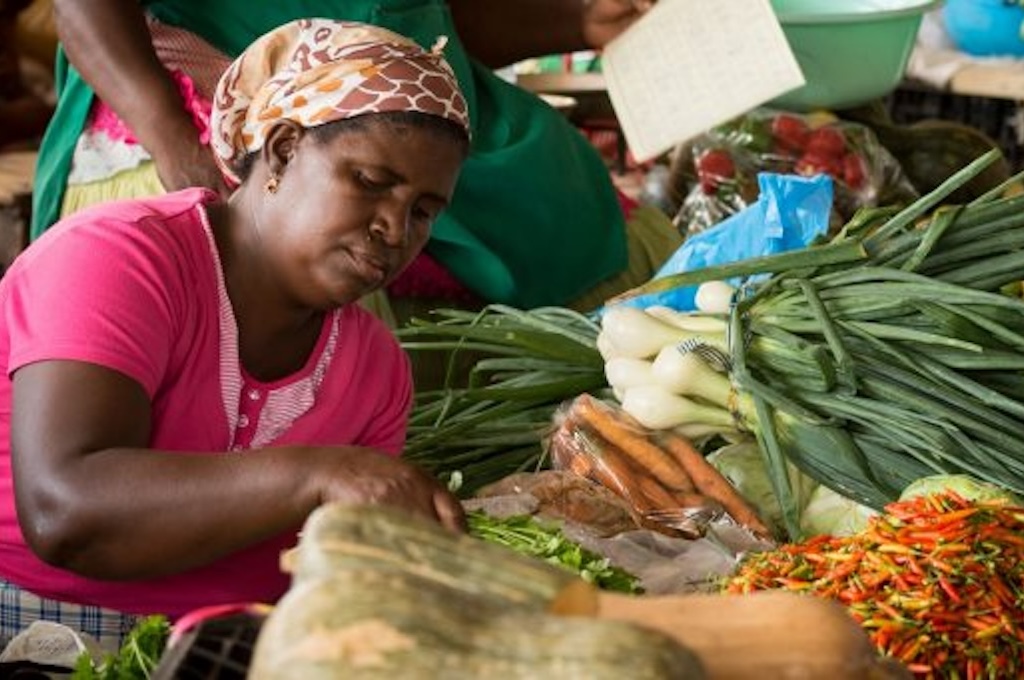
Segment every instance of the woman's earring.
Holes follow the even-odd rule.
[[[275,194],[279,187],[279,177],[276,175],[271,175],[269,179],[266,182],[264,187],[266,192],[271,194]]]

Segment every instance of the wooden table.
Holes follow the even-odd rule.
[[[1024,59],[1008,63],[994,63],[990,64],[982,62],[967,64],[954,74],[948,86],[949,92],[970,96],[977,96],[1018,101],[1024,101]]]
[[[539,94],[561,95],[572,97],[577,103],[572,117],[590,118],[595,117],[613,117],[614,115],[607,92],[603,73],[585,73],[551,72],[546,73],[518,74],[516,84],[529,91]]]

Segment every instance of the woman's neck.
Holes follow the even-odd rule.
[[[287,297],[269,268],[260,245],[258,225],[253,222],[253,213],[247,209],[247,196],[237,191],[229,202],[210,206],[208,212],[223,271],[226,290],[237,324],[240,361],[248,373],[259,379],[267,381],[283,378],[301,369],[306,363],[318,341],[324,317],[321,311],[299,306]]]

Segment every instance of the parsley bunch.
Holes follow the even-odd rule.
[[[516,552],[541,559],[579,574],[581,578],[604,590],[634,594],[642,592],[638,578],[626,571],[613,565],[605,558],[566,538],[558,526],[538,521],[528,515],[520,515],[503,518],[494,517],[481,511],[467,512],[469,534],[489,542],[505,546]]]
[[[148,680],[158,664],[166,646],[170,630],[170,624],[166,617],[159,615],[153,615],[140,620],[129,633],[117,654],[107,654],[100,664],[95,665],[87,652],[81,655],[71,676],[71,680]]]

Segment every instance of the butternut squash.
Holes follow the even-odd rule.
[[[249,675],[252,680],[397,678],[610,679],[710,678],[714,680],[820,678],[831,680],[867,680],[908,677],[900,666],[881,663],[865,633],[838,604],[787,593],[640,597],[600,593],[570,572],[388,508],[327,505],[313,513],[304,527],[299,546],[283,560],[293,575],[293,585],[269,616],[258,638]]]
[[[452,588],[429,577],[368,569],[350,569],[331,577],[320,577],[298,583],[279,602],[261,630],[248,676],[252,680],[337,680],[442,678],[453,680],[491,678],[526,680],[576,678],[583,680],[661,679],[700,680],[706,677],[696,656],[669,636],[619,621],[556,616],[540,610],[503,606],[497,599],[479,598],[461,588]]]
[[[299,546],[282,557],[282,566],[297,581],[335,575],[340,571],[370,569],[402,575],[415,575],[482,599],[497,600],[504,606],[524,606],[536,609],[568,610],[590,614],[596,612],[597,602],[593,588],[572,572],[466,535],[454,533],[426,520],[420,520],[394,508],[375,506],[358,507],[329,504],[312,513],[303,527]]]
[[[786,592],[764,591],[747,595],[696,594],[681,596],[631,597],[601,592],[598,617],[631,623],[667,633],[697,653],[712,680],[791,680],[795,678],[821,678],[829,680],[874,680],[911,678],[911,673],[901,665],[881,659],[866,634],[839,604],[828,600]]]
[[[283,560],[293,575],[293,585],[270,614],[259,635],[248,675],[251,680],[429,678],[463,679],[496,677],[505,680],[546,678],[702,680],[705,676],[696,655],[668,635],[628,623],[585,616],[558,616],[554,611],[594,614],[597,603],[596,591],[571,572],[449,530],[390,508],[330,505],[316,510],[305,524],[298,547]]]

